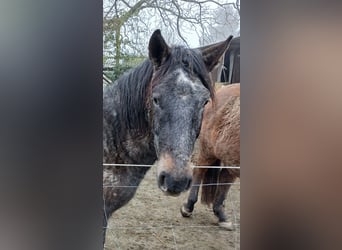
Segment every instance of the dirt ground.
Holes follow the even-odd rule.
[[[128,204],[114,213],[109,222],[105,247],[106,250],[113,249],[176,249],[182,250],[197,249],[240,249],[240,179],[237,179],[236,184],[231,187],[225,203],[225,210],[228,217],[235,225],[235,231],[229,231],[218,227],[216,218],[211,209],[200,203],[200,197],[193,214],[191,218],[183,218],[180,212],[180,208],[187,197],[187,192],[177,197],[166,196],[158,189],[156,181],[156,169],[153,167],[147,174],[139,187],[135,196]]]

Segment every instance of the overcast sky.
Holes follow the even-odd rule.
[[[185,39],[186,39],[190,47],[198,47],[199,45],[199,40],[198,36],[195,31],[194,31],[190,29],[187,33],[183,34]],[[208,6],[209,4],[210,8],[215,9],[217,8],[217,5],[213,3],[208,2]],[[226,3],[234,3],[237,1],[235,0],[227,0]]]

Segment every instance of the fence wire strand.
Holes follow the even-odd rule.
[[[103,163],[103,166],[110,167],[110,166],[115,167],[121,167],[119,166],[126,167],[139,167],[148,168],[156,166],[154,165],[136,164],[129,164],[111,163]],[[214,168],[231,169],[240,169],[240,166],[195,166],[195,165],[191,167],[194,168]]]
[[[116,249],[121,249],[117,233],[117,230],[142,230],[146,231],[153,230],[169,229],[172,236],[171,236],[170,240],[173,242],[174,248],[178,250],[179,248],[175,231],[177,229],[185,229],[190,228],[196,229],[196,228],[205,230],[206,229],[211,229],[220,228],[220,225],[174,225],[172,222],[171,225],[148,225],[126,226],[117,226],[111,227],[107,225],[106,229],[113,238],[113,242]],[[234,240],[233,245],[233,249],[240,249],[240,237],[236,234],[239,234],[240,230],[240,225],[237,220],[237,215],[235,214],[240,212],[236,211],[233,204],[239,204],[241,200],[233,200],[230,192],[228,192],[226,202],[229,202],[231,204],[232,216],[232,222],[234,229],[233,235]],[[119,164],[103,163],[103,166],[110,167],[110,166],[117,167],[152,167],[156,165],[130,164]],[[240,182],[232,182],[230,183],[216,183],[196,184],[192,186],[202,186],[235,185],[240,185]],[[193,168],[210,168],[233,169],[240,169],[240,166],[193,166]],[[137,188],[141,186],[110,185],[103,185],[103,188]],[[153,236],[163,244],[167,244],[161,240],[159,236],[152,233]],[[107,246],[106,241],[104,249],[111,249]],[[106,219],[108,223],[107,214],[105,219]],[[155,167],[153,171],[156,172]]]

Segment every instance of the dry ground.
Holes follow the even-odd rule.
[[[225,203],[225,209],[226,213],[230,219],[236,226],[235,231],[229,231],[222,229],[217,226],[217,220],[211,209],[199,202],[196,204],[194,212],[191,218],[183,218],[180,213],[179,209],[187,196],[187,192],[178,197],[172,197],[166,196],[158,189],[156,181],[156,169],[153,167],[147,174],[139,187],[135,196],[127,205],[117,211],[109,221],[105,249],[177,249],[181,250],[198,249],[240,249],[240,184],[232,185]],[[237,179],[236,183],[240,183],[240,179]]]

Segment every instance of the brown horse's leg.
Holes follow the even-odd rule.
[[[194,206],[198,199],[198,193],[200,186],[201,182],[206,171],[206,169],[200,168],[196,169],[195,167],[193,174],[193,183],[186,203],[184,203],[180,210],[183,217],[190,217],[194,208]]]
[[[233,226],[231,222],[227,222],[227,220],[223,207],[223,203],[226,198],[228,192],[231,185],[227,184],[228,185],[220,185],[218,188],[213,204],[213,210],[214,214],[218,217],[220,226],[231,230],[233,229]],[[222,169],[222,170],[219,177],[219,184],[229,183],[233,183],[236,177],[234,175],[230,174],[228,170],[226,169]]]

